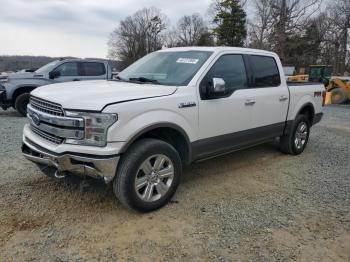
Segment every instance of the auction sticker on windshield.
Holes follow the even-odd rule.
[[[192,64],[196,64],[199,60],[200,59],[186,58],[178,58],[176,62],[177,63],[181,63]]]

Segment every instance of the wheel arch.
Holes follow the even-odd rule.
[[[12,97],[12,104],[14,107],[15,103],[15,102],[18,96],[25,93],[29,93],[34,90],[34,89],[38,87],[37,86],[29,85],[24,85],[26,86],[21,86],[19,87],[13,92]]]
[[[309,102],[305,104],[299,109],[299,110],[295,117],[298,115],[302,114],[307,115],[308,119],[310,120],[310,124],[312,124],[314,119],[315,113],[315,109],[313,104]]]
[[[139,140],[143,138],[152,138],[159,139],[163,141],[167,142],[173,146],[178,152],[183,163],[189,164],[192,160],[192,152],[190,139],[184,129],[177,125],[172,123],[158,123],[149,126],[136,133],[121,149],[121,153],[125,153],[132,144]]]

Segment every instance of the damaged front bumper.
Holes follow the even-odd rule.
[[[0,84],[0,107],[4,110],[5,110],[12,106],[12,102],[11,101],[7,99],[6,90],[4,86]]]
[[[23,142],[22,147],[22,152],[25,158],[37,164],[43,171],[46,168],[55,170],[56,177],[63,177],[67,173],[75,174],[81,176],[87,176],[95,178],[102,179],[107,183],[111,182],[115,176],[117,167],[120,157],[119,155],[109,156],[96,156],[81,154],[66,153],[58,154],[48,151],[26,138]]]

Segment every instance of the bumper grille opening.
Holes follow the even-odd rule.
[[[56,135],[49,134],[40,130],[32,125],[30,126],[31,130],[37,135],[55,144],[59,144],[63,143],[64,139],[60,137],[54,136]]]

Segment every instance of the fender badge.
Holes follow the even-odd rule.
[[[183,102],[178,105],[179,108],[194,107],[196,106],[196,103],[194,102]]]

